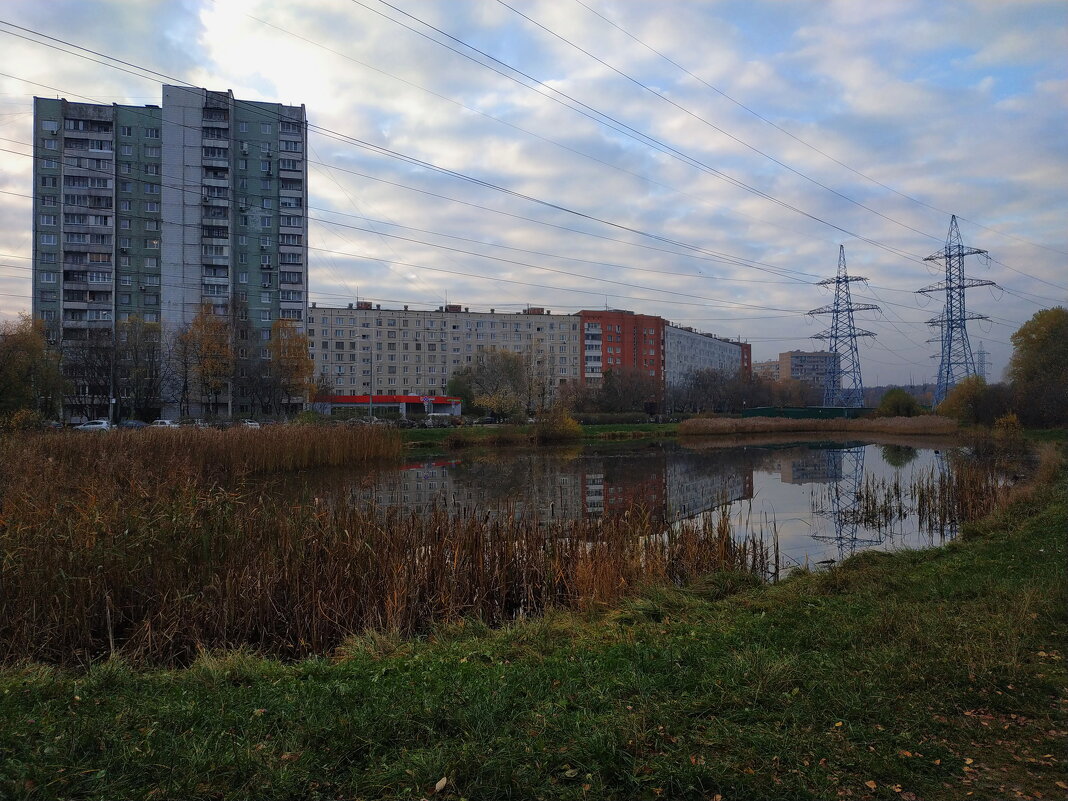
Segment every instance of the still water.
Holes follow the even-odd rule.
[[[673,441],[640,441],[622,444],[414,456],[401,468],[366,475],[349,487],[350,501],[417,511],[442,504],[458,514],[518,514],[543,520],[622,514],[637,506],[668,524],[703,514],[730,514],[736,533],[760,533],[768,542],[776,536],[783,567],[837,561],[863,549],[917,548],[938,544],[955,535],[955,525],[922,526],[906,490],[917,480],[936,478],[950,469],[944,449],[860,442],[748,444],[731,447],[681,444]],[[861,490],[874,482],[884,487],[896,484],[906,489],[896,514],[877,522],[859,511]]]

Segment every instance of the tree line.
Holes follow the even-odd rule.
[[[176,407],[180,417],[190,417],[195,410],[209,418],[221,415],[230,399],[235,409],[245,405],[251,413],[281,415],[301,407],[311,391],[313,366],[307,336],[290,320],[274,320],[267,339],[244,318],[248,315],[219,316],[206,306],[186,325],[171,331],[135,315],[105,328],[81,330],[73,337],[62,338],[27,316],[0,324],[0,418],[20,412],[48,420],[66,416],[88,418],[110,416],[111,399],[115,398],[115,418],[149,420],[159,417],[164,406]]]

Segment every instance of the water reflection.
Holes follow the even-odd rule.
[[[862,442],[742,445],[731,447],[682,445],[676,442],[645,443],[535,450],[504,450],[484,455],[434,456],[412,461],[401,468],[372,475],[340,476],[343,502],[420,511],[436,506],[460,517],[468,514],[515,515],[542,521],[616,515],[636,508],[668,524],[723,508],[740,521],[761,520],[763,532],[776,531],[785,564],[838,561],[863,548],[921,547],[934,543],[935,535],[922,532],[913,510],[900,501],[891,513],[859,507],[866,481],[881,488],[908,486],[914,477],[951,469],[934,449],[866,444]],[[325,477],[310,478],[320,496],[330,495]]]

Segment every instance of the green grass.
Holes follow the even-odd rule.
[[[401,432],[403,441],[415,447],[425,447],[444,446],[446,438],[451,434],[456,433],[472,445],[487,444],[506,444],[498,440],[512,438],[519,444],[529,444],[530,435],[534,432],[534,425],[496,425],[492,426],[467,426],[460,428],[408,429]],[[582,425],[582,438],[587,440],[643,438],[650,437],[675,437],[678,432],[678,424],[631,424]]]
[[[475,799],[792,799],[925,799],[1063,797],[1065,717],[1065,571],[1068,495],[1063,473],[1056,487],[1039,490],[974,530],[984,534],[926,552],[862,554],[828,573],[800,575],[769,588],[720,575],[684,588],[653,588],[619,608],[585,616],[559,614],[493,631],[477,624],[451,626],[416,642],[379,634],[350,640],[336,657],[284,664],[245,653],[207,655],[185,670],[139,671],[114,661],[79,674],[33,665],[0,670],[0,798],[423,798],[448,779],[439,796]]]

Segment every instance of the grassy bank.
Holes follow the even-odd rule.
[[[536,442],[536,425],[497,425],[493,426],[470,426],[461,428],[433,429],[410,429],[401,432],[403,440],[415,447],[460,448],[486,446],[506,446],[530,444]],[[634,424],[580,425],[581,433],[577,438],[583,440],[605,440],[672,437],[677,435],[679,426],[675,424],[640,423]]]
[[[36,798],[383,798],[440,796],[460,798],[777,799],[874,799],[1049,798],[1064,795],[1065,575],[1068,488],[1062,471],[1056,485],[1017,492],[1016,501],[992,518],[967,527],[964,541],[926,552],[862,554],[827,574],[802,575],[768,588],[722,574],[682,588],[655,588],[609,612],[561,613],[492,631],[476,624],[448,626],[419,641],[377,634],[349,640],[334,657],[285,665],[243,653],[203,656],[188,670],[134,671],[119,662],[102,663],[85,674],[31,665],[0,671],[0,796]]]

